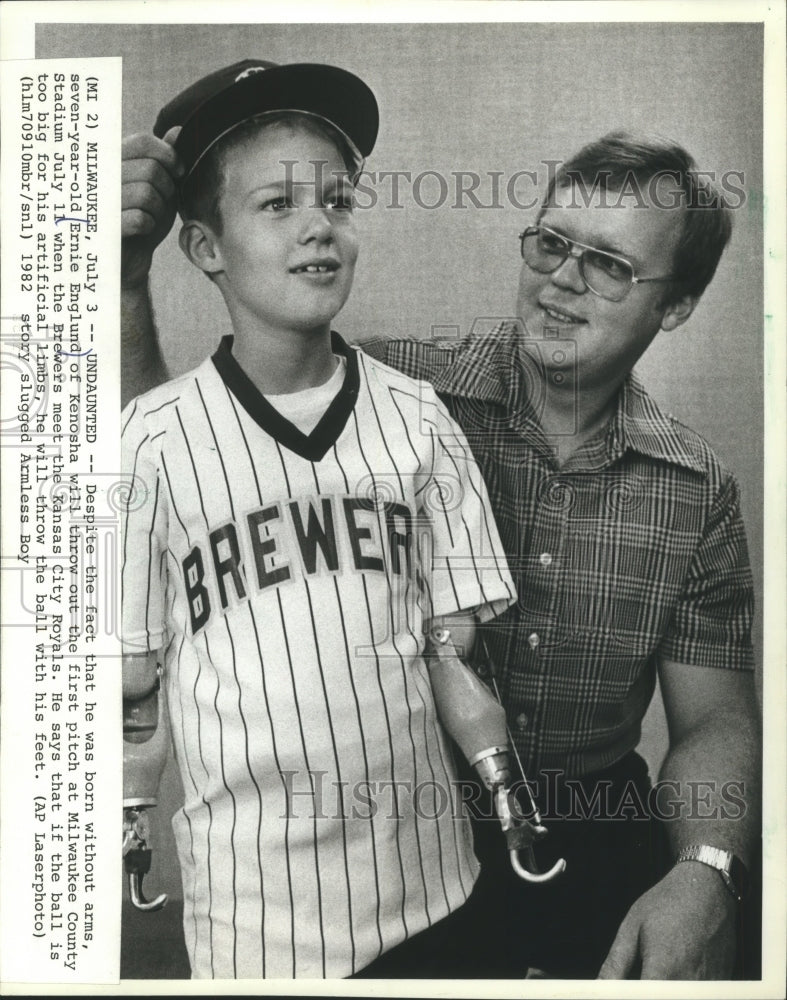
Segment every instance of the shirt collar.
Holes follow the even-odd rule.
[[[356,404],[359,394],[360,378],[357,351],[347,345],[337,333],[331,332],[331,346],[333,353],[344,357],[346,365],[342,386],[328,406],[316,426],[306,435],[274,407],[240,366],[232,353],[233,335],[225,336],[211,359],[219,375],[252,419],[275,440],[303,458],[318,463],[337,442]]]
[[[664,413],[648,393],[635,373],[630,372],[619,393],[617,408],[613,421],[612,432],[622,450],[630,449],[651,457],[683,466],[694,471],[705,474],[705,467],[691,445],[681,425],[672,417]]]
[[[504,406],[509,404],[518,387],[519,380],[511,377],[514,370],[518,371],[516,333],[516,325],[511,323],[502,323],[483,335],[472,335],[450,350],[453,358],[443,362],[430,378],[433,386],[438,393],[478,399],[482,401]]]
[[[448,363],[443,362],[431,378],[434,388],[441,394],[473,398],[521,412],[522,400],[517,398],[526,386],[522,376],[518,346],[521,324],[505,320],[487,333],[471,336],[452,349],[452,356]],[[661,410],[634,372],[630,372],[619,391],[607,444],[616,458],[629,449],[644,455],[683,466],[699,473],[705,473],[705,467],[691,446],[680,424]]]

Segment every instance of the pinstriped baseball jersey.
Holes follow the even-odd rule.
[[[272,408],[233,359],[229,339],[198,369],[135,400],[124,413],[123,463],[136,488],[128,503],[123,541],[123,638],[126,651],[165,649],[164,666],[175,753],[186,799],[173,821],[182,871],[185,937],[195,977],[344,977],[449,913],[465,901],[478,874],[466,817],[455,793],[452,754],[436,718],[423,652],[425,619],[478,606],[481,621],[500,613],[515,597],[481,477],[461,433],[430,388],[350,349],[335,334],[333,348],[347,360],[343,385],[317,426],[306,437]]]

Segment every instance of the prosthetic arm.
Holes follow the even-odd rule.
[[[536,864],[533,845],[547,833],[532,797],[518,755],[517,760],[524,787],[530,797],[531,813],[525,817],[510,789],[512,785],[511,759],[513,743],[507,727],[505,712],[499,701],[473,671],[460,660],[452,638],[452,628],[463,637],[465,650],[472,642],[474,626],[471,618],[455,618],[433,623],[428,636],[430,678],[436,705],[443,726],[455,741],[484,784],[492,793],[496,811],[506,838],[512,866],[519,877],[529,882],[546,882],[565,870],[565,861],[561,859],[547,872],[541,873]],[[524,855],[525,865],[520,859],[520,851]]]
[[[148,911],[161,909],[168,899],[164,893],[150,902],[144,896],[142,886],[144,876],[150,869],[152,853],[148,845],[150,833],[148,809],[157,805],[158,788],[166,761],[169,741],[165,695],[161,687],[157,654],[123,655],[123,732],[124,736],[123,853],[125,868],[129,878],[130,899],[137,909]]]

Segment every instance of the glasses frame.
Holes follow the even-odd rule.
[[[587,289],[593,294],[608,301],[620,302],[627,296],[633,285],[652,282],[662,282],[679,280],[675,274],[660,276],[640,276],[636,274],[633,264],[623,256],[605,251],[569,238],[563,234],[543,225],[534,225],[526,228],[519,236],[521,256],[528,267],[536,273],[545,274],[554,274],[570,256],[578,260],[579,273]],[[612,297],[597,290],[588,280],[585,273],[585,254],[591,252],[604,256],[624,265],[630,272],[631,278],[619,297]],[[555,267],[547,271],[540,271],[531,265],[524,256],[525,238],[537,235],[542,232],[547,233],[559,240],[567,247],[563,256],[557,253],[550,255],[555,257],[556,262]]]

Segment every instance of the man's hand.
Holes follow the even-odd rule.
[[[735,960],[735,930],[737,902],[725,887],[718,872],[697,862],[684,862],[675,866],[667,875],[632,906],[622,924],[599,974],[600,979],[703,980],[727,980],[731,978]]]
[[[731,850],[749,865],[759,828],[759,791],[760,743],[757,705],[752,672],[742,670],[716,669],[661,659],[659,676],[671,743],[658,777],[675,788],[679,814],[665,823],[673,855],[690,843],[709,844]],[[730,979],[736,959],[738,905],[716,870],[697,861],[677,863],[660,882],[636,901],[627,914],[599,974],[602,979]],[[745,798],[745,810],[735,817],[725,808],[724,791],[730,782]]]
[[[183,171],[173,147],[181,128],[173,127],[161,140],[150,134],[139,134],[124,138],[122,146],[122,214],[121,218],[122,250],[121,280],[123,289],[133,289],[145,284],[150,268],[154,251],[171,229],[176,213],[176,181]]]

